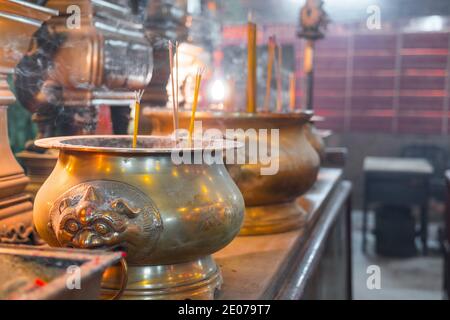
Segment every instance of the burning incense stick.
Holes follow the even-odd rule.
[[[173,127],[175,135],[175,140],[177,140],[178,120],[178,116],[176,102],[175,86],[174,81],[173,66],[174,68],[173,55],[173,45],[171,41],[169,39],[169,56],[170,70],[171,80],[172,94],[173,114]]]
[[[178,122],[179,100],[179,63],[178,65],[179,59],[179,52],[178,50],[179,44],[178,40],[175,44],[175,51],[176,61],[175,65],[176,75],[176,86],[175,84],[176,92],[176,102],[177,116],[176,121],[178,126]]]
[[[293,72],[292,71],[289,75],[289,95],[290,101],[289,99],[290,110],[294,112],[296,100],[296,84],[295,73]]]
[[[138,131],[140,110],[140,102],[142,98],[144,91],[145,90],[138,90],[140,91],[135,91],[135,107],[134,126],[133,139],[132,144],[132,148],[136,148],[137,144]]]
[[[270,99],[271,88],[272,74],[273,64],[275,52],[275,36],[271,36],[270,38],[269,36],[268,47],[268,59],[267,72],[266,89],[266,93],[264,103],[264,108],[267,113],[269,111]]]
[[[192,107],[192,111],[191,116],[189,130],[189,138],[192,139],[193,135],[194,124],[195,118],[196,108],[197,110],[198,99],[201,81],[202,75],[204,71],[204,69],[199,69],[197,72],[195,80],[195,84],[194,99]]]
[[[278,46],[278,54],[277,73],[277,111],[280,112],[282,111],[283,102],[282,91],[282,67],[283,63],[282,56],[282,47],[280,43]]]
[[[256,52],[257,28],[256,24],[252,22],[251,12],[250,14],[249,12],[247,29],[248,37],[248,43],[247,72],[247,112],[256,112],[256,95],[257,97],[256,88],[256,66],[257,56]]]

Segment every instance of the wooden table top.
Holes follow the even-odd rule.
[[[304,238],[320,216],[330,196],[340,180],[342,175],[342,170],[325,168],[320,171],[318,180],[311,190],[299,201],[303,206],[308,208],[308,220],[304,228],[289,232],[271,235],[251,236],[242,236],[235,238],[232,243],[214,255],[215,260],[221,267],[224,282],[218,294],[217,299],[236,299],[243,300],[264,298],[273,283],[277,281],[277,277],[283,276],[283,269],[290,261],[291,256],[301,250],[305,243]]]

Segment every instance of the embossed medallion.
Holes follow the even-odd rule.
[[[110,249],[119,249],[127,251],[127,261],[137,263],[152,253],[163,229],[163,225],[160,213],[151,199],[135,187],[125,183],[116,181],[100,180],[78,184],[67,191],[56,200],[50,210],[50,220],[49,227],[55,235],[61,246],[91,249],[99,248]]]

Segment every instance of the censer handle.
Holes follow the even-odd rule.
[[[110,298],[110,300],[116,300],[120,299],[124,292],[127,285],[128,279],[128,266],[124,256],[120,261],[121,267],[121,283],[120,288],[117,293]]]

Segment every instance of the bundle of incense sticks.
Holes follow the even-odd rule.
[[[199,68],[196,75],[195,81],[194,98],[192,107],[192,111],[190,120],[189,131],[189,136],[190,140],[192,140],[194,127],[196,108],[197,110],[199,91],[200,89],[201,79],[205,69],[201,69]]]
[[[170,67],[171,81],[172,93],[173,115],[173,124],[174,134],[175,140],[177,140],[178,120],[178,43],[176,43],[175,47],[176,53],[175,51],[176,61],[176,72],[175,70],[176,78],[176,85],[175,82],[173,69],[174,67],[174,59],[173,61],[174,56],[173,47],[174,47],[173,43],[169,39],[169,59]],[[176,92],[175,89],[175,85],[176,87]]]
[[[270,103],[270,96],[271,90],[272,74],[273,64],[275,55],[276,43],[275,35],[269,37],[268,46],[268,55],[267,72],[266,89],[266,93],[264,103],[264,110],[269,113]]]
[[[136,148],[137,144],[137,140],[139,127],[140,104],[140,102],[144,93],[144,90],[138,90],[140,91],[135,91],[135,107],[134,126],[133,139],[132,144],[132,148]]]
[[[256,24],[251,21],[252,20],[251,13],[249,13],[248,20],[247,30],[248,34],[248,46],[247,69],[247,112],[256,112],[256,99],[257,95],[256,88],[256,76],[257,50],[256,46],[257,34],[257,28]]]
[[[176,77],[175,79],[176,83],[176,87],[175,85],[176,90],[175,94],[176,99],[177,119],[176,117],[177,123],[178,126],[178,119],[179,101],[179,63],[178,65],[179,59],[179,50],[178,52],[179,43],[180,42],[176,41],[175,46],[175,55],[176,59],[175,63]]]
[[[292,71],[289,75],[289,98],[290,98],[289,102],[290,110],[293,111],[295,110],[296,98],[296,84],[295,73],[293,72]]]
[[[283,64],[282,55],[282,48],[281,44],[278,44],[278,61],[276,71],[277,69],[277,112],[281,112],[282,110],[283,105],[282,88],[282,68]]]

